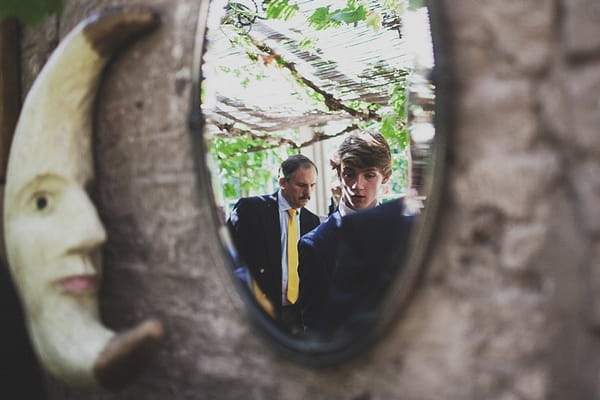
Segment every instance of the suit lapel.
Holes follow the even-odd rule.
[[[277,197],[277,193],[276,193],[267,197],[266,205],[262,219],[264,222],[264,228],[267,235],[269,235],[267,240],[268,246],[268,255],[273,265],[281,265],[281,254],[280,244],[281,230],[279,220],[279,214]]]
[[[307,211],[303,207],[300,212],[300,231],[301,235],[303,235],[307,233],[311,230],[312,230],[313,226],[311,225],[310,216]]]

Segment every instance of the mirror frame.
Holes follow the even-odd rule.
[[[281,330],[262,310],[251,294],[232,273],[233,258],[228,248],[228,234],[226,226],[220,224],[217,214],[217,206],[211,183],[211,174],[207,162],[207,148],[204,138],[205,120],[201,109],[202,65],[205,48],[205,38],[210,0],[200,0],[192,69],[191,108],[188,117],[188,126],[192,148],[198,194],[200,206],[210,224],[209,229],[214,233],[211,237],[210,250],[217,255],[215,268],[220,276],[226,291],[233,300],[239,312],[245,314],[255,331],[269,346],[288,359],[309,367],[322,367],[340,363],[355,357],[362,353],[382,336],[407,307],[423,273],[434,239],[440,206],[445,192],[447,153],[447,146],[452,125],[450,101],[452,75],[444,57],[447,48],[444,38],[448,38],[443,18],[443,11],[439,2],[425,0],[429,15],[434,57],[434,68],[432,72],[432,79],[435,86],[435,113],[434,117],[435,137],[432,147],[431,161],[429,176],[430,194],[423,212],[418,217],[411,236],[410,250],[405,258],[395,265],[403,265],[402,271],[394,275],[374,313],[373,325],[360,324],[361,329],[349,335],[338,335],[331,340],[323,340],[318,338],[294,337]]]

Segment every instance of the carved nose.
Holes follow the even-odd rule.
[[[64,222],[69,224],[67,235],[68,234],[69,252],[87,252],[103,244],[106,240],[106,232],[95,207],[88,195],[81,187],[75,186],[68,191],[68,201],[65,203],[69,205],[68,211],[65,216],[69,220]]]

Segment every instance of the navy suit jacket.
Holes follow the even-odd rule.
[[[336,265],[332,273],[331,284],[325,300],[321,305],[322,311],[316,324],[318,330],[322,333],[332,332],[343,324],[352,320],[370,326],[374,308],[390,282],[404,264],[415,216],[406,213],[402,200],[394,200],[370,209],[351,214],[343,218],[337,244]]]
[[[298,269],[300,280],[299,304],[302,321],[306,331],[311,331],[317,329],[321,311],[331,283],[331,278],[336,259],[336,249],[339,232],[342,222],[341,213],[337,209],[319,226],[302,237],[299,242],[299,265]]]
[[[281,259],[282,255],[281,240],[281,231],[279,219],[278,192],[270,195],[255,196],[240,199],[236,204],[227,222],[235,245],[243,263],[248,267],[250,273],[273,306],[277,315],[281,312],[282,274]],[[303,207],[300,213],[300,231],[303,235],[320,224],[320,218]]]
[[[402,264],[401,258],[406,251],[414,218],[414,215],[404,215],[404,207],[401,200],[394,200],[369,209],[350,214],[342,218],[337,210],[320,226],[301,238],[299,245],[300,303],[302,321],[306,330],[325,334],[331,332],[361,310],[368,309],[367,304],[372,304],[372,299],[382,293],[386,285],[397,271],[397,266]]]

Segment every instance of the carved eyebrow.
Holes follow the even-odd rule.
[[[18,204],[22,204],[27,201],[28,201],[31,196],[32,195],[41,189],[56,189],[61,188],[66,186],[68,182],[65,178],[60,176],[53,173],[44,174],[38,175],[26,183],[17,193],[16,200]]]

